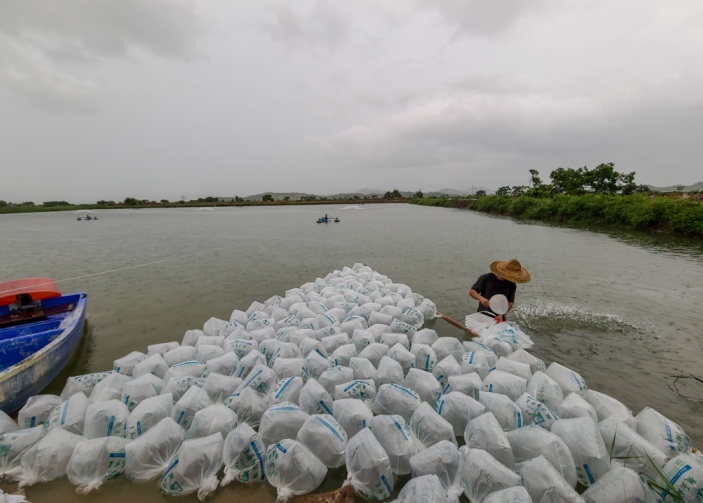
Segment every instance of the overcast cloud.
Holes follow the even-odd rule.
[[[703,3],[696,0],[636,0],[575,2],[504,0],[417,0],[333,2],[311,0],[238,2],[211,0],[0,0],[0,164],[3,173],[0,198],[12,202],[59,200],[82,202],[130,197],[160,199],[247,195],[264,191],[334,193],[370,188],[430,191],[446,187],[460,189],[526,184],[529,169],[538,169],[546,180],[553,169],[614,162],[618,171],[636,171],[638,182],[657,185],[690,184],[702,180],[703,141]]]

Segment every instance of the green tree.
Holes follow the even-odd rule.
[[[282,199],[287,202],[290,200],[290,196],[286,196]]]
[[[169,204],[170,202],[169,200],[165,199],[161,199],[160,202],[162,204]]]
[[[7,201],[3,200],[0,200],[0,207],[7,207],[8,205]]]
[[[481,189],[477,191],[476,190],[475,196],[479,198],[486,196],[486,191],[482,189]]]
[[[526,190],[526,195],[533,197],[542,197],[547,196],[550,188],[543,183],[539,175],[539,171],[534,169],[529,170],[531,177],[530,181],[531,187],[527,192]]]
[[[35,206],[35,203],[31,201],[24,201],[26,202],[22,202],[21,205],[26,206]]]
[[[414,195],[413,197],[419,199],[423,198],[424,196],[423,192],[420,190],[418,190]]]
[[[620,174],[614,169],[614,164],[612,163],[605,163],[598,165],[595,169],[585,172],[586,183],[595,193],[604,194],[613,194],[617,192],[618,188],[618,179]]]
[[[135,206],[139,204],[139,202],[136,198],[128,197],[126,199],[125,197],[123,204],[127,206]]]
[[[503,196],[509,195],[511,190],[512,189],[508,186],[501,186],[503,187],[499,187],[496,191],[496,195]]]
[[[618,188],[621,193],[625,195],[629,195],[638,191],[638,187],[634,180],[636,174],[634,171],[629,173],[624,173],[619,175],[618,180]]]
[[[244,200],[243,198],[239,196],[235,196],[234,199],[235,202],[243,202]]]
[[[264,194],[262,197],[262,201],[265,202],[273,202],[274,200],[273,196],[270,194]]]
[[[585,193],[586,174],[589,172],[586,167],[576,169],[570,168],[558,168],[550,173],[550,177],[552,181],[551,193],[556,194],[579,195]]]
[[[526,194],[528,187],[526,186],[514,186],[511,191],[511,195],[517,197],[521,196]]]

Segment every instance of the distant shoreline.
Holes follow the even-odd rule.
[[[264,201],[248,201],[206,202],[162,203],[155,203],[132,205],[120,203],[112,205],[84,204],[76,205],[72,204],[56,206],[32,205],[17,204],[0,207],[0,214],[55,212],[79,212],[83,210],[148,209],[153,208],[217,208],[234,207],[269,206],[326,205],[330,204],[341,205],[351,205],[408,203],[410,198],[378,199],[370,199],[329,200],[325,199],[310,201],[287,201],[281,200],[262,202]]]
[[[649,196],[640,194],[622,195],[585,194],[572,196],[561,195],[545,198],[525,196],[509,196],[489,195],[481,197],[463,198],[413,198],[410,203],[419,205],[465,209],[491,214],[495,214],[523,219],[550,222],[603,224],[639,230],[646,230],[683,235],[699,238],[703,236],[703,202],[693,199],[676,198],[664,196]]]

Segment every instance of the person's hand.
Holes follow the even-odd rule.
[[[495,317],[496,323],[500,323],[503,322],[503,315],[498,315]]]
[[[485,307],[489,307],[489,299],[485,298],[486,297],[481,297],[479,301],[481,305]]]

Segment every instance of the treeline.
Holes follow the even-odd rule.
[[[530,186],[503,186],[496,190],[496,195],[510,196],[548,197],[561,194],[570,195],[601,194],[615,194],[630,195],[636,193],[650,193],[650,188],[644,185],[638,185],[635,181],[636,172],[620,173],[616,171],[613,162],[599,165],[595,168],[590,170],[586,167],[575,168],[564,168],[560,167],[554,170],[550,174],[551,183],[543,183],[538,170],[533,169],[529,170],[530,176]]]
[[[288,196],[277,199],[270,193],[263,194],[260,200],[245,199],[238,196],[230,198],[207,197],[189,200],[181,199],[177,201],[170,201],[164,198],[158,201],[128,197],[122,201],[100,200],[95,203],[83,204],[74,204],[64,201],[48,201],[38,204],[31,201],[16,203],[0,200],[0,214],[7,213],[17,213],[63,211],[87,209],[119,209],[189,207],[212,207],[279,205],[288,205],[327,204],[405,202],[409,199],[396,190],[386,192],[383,196],[374,194],[367,196],[354,195],[334,197],[311,195],[304,195],[297,199],[292,199]],[[422,192],[418,191],[414,195],[422,197]]]
[[[414,198],[411,203],[433,206],[464,208],[489,213],[536,220],[566,222],[574,221],[614,225],[646,230],[658,230],[703,237],[703,206],[699,198],[677,198],[654,194],[647,187],[634,183],[635,173],[619,174],[614,168],[613,163],[599,165],[595,170],[559,168],[550,174],[551,183],[542,183],[537,170],[531,170],[531,187],[502,187],[493,195],[479,195],[469,198]]]

